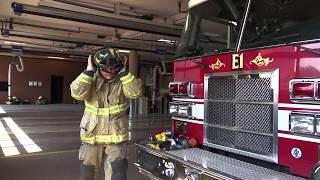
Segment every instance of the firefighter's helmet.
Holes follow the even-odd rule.
[[[96,67],[102,67],[100,68],[107,67],[116,67],[122,64],[122,60],[119,54],[115,49],[111,48],[104,48],[99,50],[95,53],[95,54],[93,58],[93,62]]]

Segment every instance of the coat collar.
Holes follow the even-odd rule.
[[[106,83],[105,81],[100,74],[99,71],[97,71],[94,76],[96,84],[96,91],[100,91],[100,90],[104,84],[105,83]],[[114,79],[107,83],[112,83],[120,80],[118,76],[117,76],[115,77],[114,78]]]

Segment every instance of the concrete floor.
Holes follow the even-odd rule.
[[[80,145],[79,134],[79,125],[83,110],[83,106],[77,105],[44,105],[40,106],[32,105],[20,105],[10,106],[0,105],[0,144],[1,148],[0,153],[0,180],[75,180],[79,179],[79,172],[78,149]],[[144,115],[134,117],[130,119],[130,132],[129,159],[128,180],[142,180],[146,178],[139,174],[134,167],[133,164],[135,157],[135,148],[133,144],[136,141],[147,137],[150,132],[157,131],[162,127],[170,130],[171,122],[168,117],[161,115]],[[31,139],[41,150],[40,152],[28,153],[25,147],[27,144],[21,141],[20,137],[14,131],[19,132]],[[6,156],[3,149],[15,147],[20,154],[12,156]],[[8,142],[8,136],[3,135],[3,133],[8,134],[13,143],[9,144],[3,142]],[[15,129],[11,124],[16,124]],[[30,140],[27,142],[30,144]]]

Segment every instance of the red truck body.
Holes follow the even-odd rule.
[[[289,130],[289,115],[291,111],[320,112],[320,106],[315,103],[295,103],[290,98],[289,84],[292,79],[302,79],[315,80],[318,89],[320,85],[320,56],[305,50],[296,46],[286,46],[271,47],[258,49],[224,53],[208,56],[194,58],[197,62],[201,62],[208,65],[208,68],[203,68],[190,59],[179,59],[174,62],[174,82],[191,82],[195,84],[199,84],[204,85],[205,77],[206,74],[226,73],[251,72],[261,72],[278,70],[279,77],[277,107],[277,120],[278,156],[278,164],[289,167],[291,173],[302,176],[309,177],[319,160],[319,147],[320,140],[318,136],[306,136],[302,134],[297,134]],[[177,125],[180,121],[173,117],[173,129],[176,134],[195,138],[201,144],[203,144],[204,136],[204,119],[200,119],[186,120],[187,126],[187,131],[181,132],[177,129]],[[197,103],[204,104],[205,90],[197,92],[197,99],[185,98],[173,98],[173,101],[179,100],[182,101],[191,101]],[[243,55],[243,68],[232,69],[232,64],[240,62],[233,62],[233,55]],[[304,43],[300,46],[315,49],[320,49],[320,42],[313,42],[311,43]],[[293,148],[299,148],[303,155],[299,158],[293,157],[291,152]],[[259,64],[255,61],[259,56],[266,61]],[[315,96],[320,97],[320,89]]]

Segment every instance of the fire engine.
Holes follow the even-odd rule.
[[[137,149],[137,160],[135,164],[140,172],[154,179],[300,179],[309,178],[320,179],[319,153],[320,149],[320,26],[320,1],[310,0],[190,0],[188,14],[174,62],[174,82],[169,83],[169,94],[173,97],[169,105],[172,121],[172,130],[176,136],[182,135],[191,138],[195,138],[201,147],[162,151],[158,151],[148,147],[142,142],[136,143]]]

